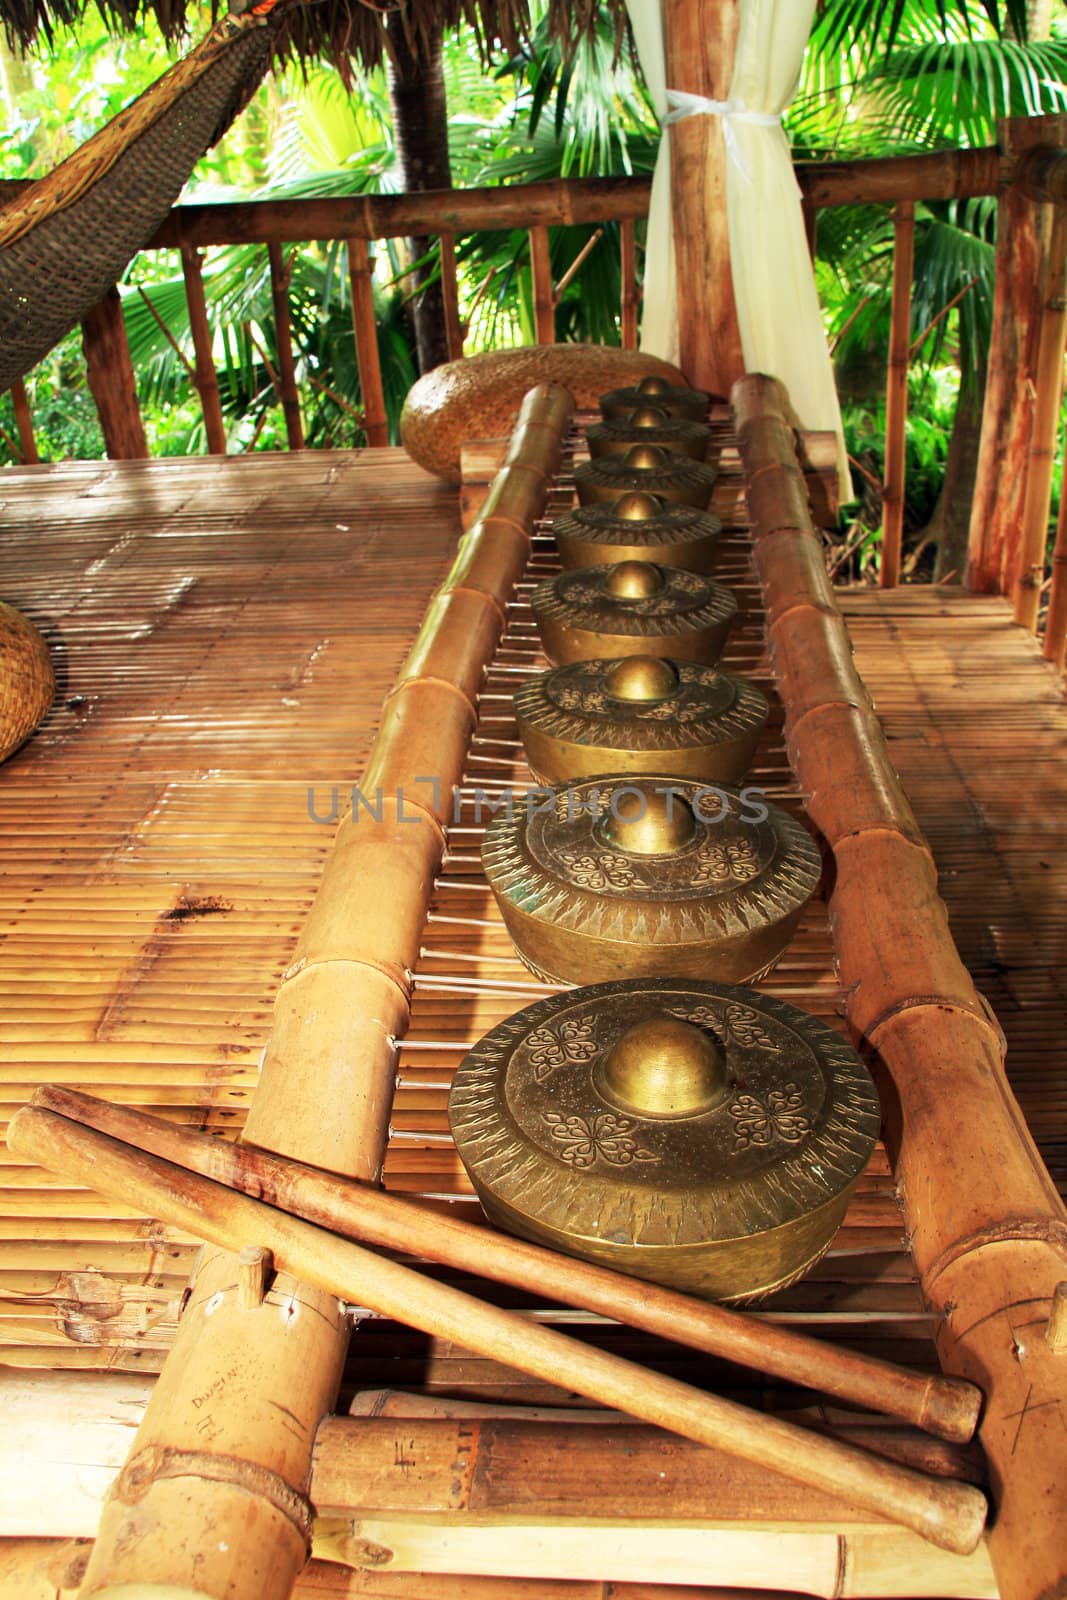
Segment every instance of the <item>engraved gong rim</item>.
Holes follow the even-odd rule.
[[[647,1265],[711,1247],[733,1246],[732,1269],[744,1258],[736,1252],[796,1225],[794,1260],[783,1260],[777,1239],[775,1260],[760,1259],[772,1280],[732,1285],[730,1294],[765,1293],[817,1257],[869,1159],[880,1131],[880,1106],[873,1081],[856,1052],[829,1025],[786,1002],[748,988],[692,978],[596,984],[541,999],[493,1028],[468,1052],[453,1078],[448,1114],[456,1147],[478,1193],[531,1228],[567,1237],[574,1249],[634,1251]],[[706,1110],[668,1120],[622,1112],[603,1087],[603,1060],[626,1030],[647,1018],[673,1015],[711,1033],[723,1048],[728,1089]]]
[[[557,627],[639,640],[645,637],[685,636],[730,626],[738,613],[738,604],[732,591],[701,573],[652,563],[663,582],[657,593],[637,598],[615,595],[609,589],[613,565],[567,569],[541,582],[533,592],[529,601],[536,619]]]
[[[668,384],[664,389],[653,393],[644,391],[637,385],[614,389],[601,396],[599,402],[601,413],[608,420],[624,417],[638,406],[652,405],[684,420],[702,423],[707,419],[713,398],[705,392]]]
[[[527,681],[514,692],[514,706],[522,735],[526,728],[564,744],[669,757],[677,753],[736,742],[759,734],[769,717],[769,704],[759,689],[747,679],[714,666],[690,661],[670,662],[679,680],[674,691],[664,698],[645,702],[615,698],[607,683],[619,663],[618,658],[597,658],[560,665]]]
[[[614,505],[601,502],[574,508],[552,521],[551,532],[560,543],[570,540],[610,547],[614,545],[669,547],[718,539],[723,533],[724,525],[720,518],[700,508],[675,502],[665,502],[657,516],[642,520],[623,519],[617,513]]]
[[[666,971],[681,950],[698,951],[713,945],[762,945],[802,910],[818,888],[822,864],[819,849],[805,827],[778,807],[730,786],[668,775],[613,774],[580,779],[546,789],[544,808],[532,811],[520,805],[496,814],[488,824],[482,847],[483,868],[503,911],[533,925],[552,941],[625,952],[632,963],[650,949]],[[711,793],[725,797],[729,808],[717,822],[694,810],[695,832],[685,847],[670,855],[638,858],[605,842],[604,828],[632,790],[653,797],[667,789],[690,809]],[[749,820],[743,815],[749,807],[766,811],[765,819]],[[758,962],[748,971],[750,977],[766,963]]]
[[[668,455],[663,464],[653,468],[628,467],[625,457],[602,457],[578,464],[574,470],[574,480],[579,499],[584,503],[597,500],[613,499],[629,491],[647,492],[670,498],[680,496],[697,497],[692,503],[707,507],[718,479],[718,468],[682,456]]]

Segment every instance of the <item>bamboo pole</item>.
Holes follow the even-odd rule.
[[[267,1247],[281,1268],[308,1284],[509,1365],[702,1444],[713,1446],[902,1524],[944,1549],[965,1555],[977,1547],[985,1520],[985,1496],[971,1486],[934,1480],[655,1373],[447,1286],[276,1209],[49,1111],[24,1106],[11,1121],[7,1140],[13,1152],[92,1186],[224,1248]],[[136,1454],[119,1480],[137,1470]]]
[[[113,460],[148,459],[148,450],[136,392],[136,383],[126,333],[121,301],[117,288],[112,286],[102,300],[87,313],[82,322],[83,342],[88,384],[96,406],[108,456]]]
[[[373,447],[388,446],[389,438],[373,294],[373,277],[372,262],[367,245],[362,238],[349,235],[346,240],[348,254],[350,294],[356,354],[359,373],[367,444]]]
[[[291,321],[288,300],[288,294],[291,278],[291,266],[285,261],[281,242],[272,240],[268,246],[272,301],[279,372],[280,394],[285,421],[288,445],[291,451],[304,449],[304,440],[296,378],[291,336]]]
[[[227,439],[213,357],[213,344],[207,311],[202,272],[202,254],[195,246],[184,246],[181,251],[182,268],[195,356],[195,384],[200,398],[209,454],[222,455],[227,454]]]
[[[23,464],[35,464],[39,462],[39,458],[33,426],[32,416],[24,380],[20,378],[11,385],[11,394],[21,455]]]
[[[1025,188],[1014,182],[1015,169],[1030,149],[1046,144],[1067,123],[1060,117],[1011,118],[998,124],[998,138],[1004,155],[1005,173],[998,204],[992,328],[978,465],[971,515],[966,587],[981,593],[1007,593],[1011,551],[1021,522],[1026,492],[1026,470],[1038,345],[1041,272],[1051,223],[1050,208],[1032,199]]]
[[[794,1383],[800,1383],[856,1405],[891,1415],[949,1440],[966,1441],[973,1436],[982,1396],[975,1386],[913,1372],[755,1320],[742,1312],[708,1304],[450,1217],[436,1215],[415,1204],[243,1145],[237,1146],[65,1088],[46,1086],[35,1093],[31,1104],[71,1119],[250,1196],[258,1196],[306,1221],[374,1246],[418,1255],[453,1268],[520,1287],[535,1283],[545,1297],[586,1309]]]
[[[450,360],[462,359],[464,352],[464,332],[459,309],[456,247],[454,234],[445,232],[439,238],[441,281],[447,345]]]
[[[1043,648],[1045,657],[1053,662],[1063,672],[1067,653],[1067,494],[1061,490],[1056,536],[1052,559],[1052,582]],[[1067,445],[1065,445],[1064,473],[1067,477]]]
[[[744,369],[731,270],[726,200],[726,149],[721,117],[705,115],[686,118],[671,126],[671,186],[679,317],[679,364],[693,385],[713,393],[726,393]],[[738,33],[738,0],[665,0],[663,9],[667,82],[670,88],[724,101],[728,95]]]
[[[620,221],[621,293],[621,344],[624,349],[636,350],[638,346],[638,298],[636,260],[636,227],[633,219],[627,218]]]
[[[894,587],[899,584],[905,499],[907,391],[914,253],[914,201],[900,201],[894,209],[894,254],[891,323],[886,400],[886,461],[880,577],[881,587]]]
[[[1015,622],[1036,634],[1040,599],[1045,574],[1053,465],[1064,385],[1064,347],[1067,334],[1067,212],[1062,206],[1054,209],[1050,231],[1045,294],[1039,335],[1031,432],[1027,456],[1026,483],[1022,520],[1009,577]]]
[[[553,288],[548,229],[542,225],[536,225],[529,229],[529,239],[531,266],[532,300],[535,329],[535,342],[540,345],[555,343],[555,298]]]
[[[889,1074],[883,1098],[913,1258],[937,1322],[937,1345],[945,1371],[981,1382],[988,1398],[979,1433],[989,1461],[996,1512],[989,1543],[1003,1600],[1032,1600],[1063,1592],[1067,1579],[1067,1437],[1060,1421],[1067,1398],[1067,1368],[1044,1336],[1060,1284],[1067,1279],[1067,1215],[1014,1100],[1004,1072],[1004,1042],[952,944],[932,862],[888,758],[885,740],[850,655],[848,634],[821,568],[821,547],[810,521],[768,497],[763,524],[755,529],[757,564],[767,600],[771,648],[784,704],[789,755],[811,817],[834,852],[831,925],[850,1022]],[[753,442],[785,421],[787,400],[775,380],[750,376],[734,388],[743,463]]]
[[[308,1552],[311,1522],[307,1490],[315,1429],[334,1404],[347,1346],[347,1325],[338,1297],[280,1272],[262,1304],[247,1310],[239,1302],[237,1262],[223,1250],[206,1255],[128,1462],[106,1507],[82,1592],[87,1596],[113,1585],[157,1583],[190,1587],[221,1600],[285,1600]],[[293,963],[283,976],[245,1134],[260,1146],[373,1182],[380,1175],[396,1073],[396,1042],[407,1026],[410,978],[444,838],[439,821],[426,806],[423,826],[402,825],[398,816],[346,818],[339,828]],[[377,770],[417,794],[421,774],[438,774],[445,794],[458,775],[473,715],[456,686],[402,673],[363,782]],[[479,671],[484,629],[456,641],[457,619],[438,610],[428,618],[413,647],[406,672],[417,672],[419,662],[453,654],[468,682]],[[531,390],[520,413],[515,440],[554,429],[558,443],[573,408],[569,395],[557,388]],[[527,532],[543,506],[548,484],[540,473],[522,475]],[[478,577],[480,553],[493,551],[494,532],[480,523],[468,538],[467,566]],[[425,712],[428,691],[437,717],[427,738],[409,739],[411,701]],[[375,885],[374,896],[351,894],[352,881]],[[485,593],[482,608],[497,619],[500,601]],[[500,477],[506,482],[518,469],[508,464]]]

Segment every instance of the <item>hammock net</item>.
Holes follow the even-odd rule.
[[[250,97],[270,61],[275,35],[264,11],[223,18],[191,53],[47,177],[29,186],[0,211],[0,393],[28,371],[97,303],[159,228],[201,156],[219,138]]]

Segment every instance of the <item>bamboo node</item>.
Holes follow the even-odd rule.
[[[273,1271],[273,1258],[270,1250],[257,1246],[244,1246],[238,1254],[238,1301],[242,1310],[256,1309],[261,1305],[265,1297],[268,1279]]]
[[[226,1485],[268,1502],[295,1526],[309,1551],[314,1513],[309,1499],[274,1471],[234,1456],[151,1446],[130,1458],[114,1483],[111,1494],[124,1505],[135,1504],[144,1498],[156,1482],[163,1479],[192,1477]]]
[[[346,1558],[354,1568],[382,1568],[394,1560],[394,1552],[389,1548],[369,1539],[353,1537],[344,1541],[344,1547]]]
[[[1054,1354],[1060,1355],[1067,1354],[1067,1280],[1059,1283],[1052,1298],[1049,1317],[1045,1331],[1046,1342]]]

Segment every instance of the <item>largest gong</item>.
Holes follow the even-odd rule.
[[[518,954],[535,973],[552,982],[587,983],[627,977],[677,975],[741,983],[764,973],[780,956],[820,878],[821,858],[811,835],[785,812],[761,799],[759,790],[740,791],[676,777],[635,775],[584,779],[518,800],[492,818],[482,845],[483,866]]]
[[[489,1218],[503,1228],[632,1274],[726,1302],[762,1297],[794,1281],[822,1255],[832,1239],[879,1133],[879,1104],[872,1080],[855,1052],[825,1024],[785,1003],[754,991],[669,977],[655,983],[619,982],[574,990],[536,1003],[491,1030],[469,1053],[455,1075],[448,1113],[457,1148]]]

